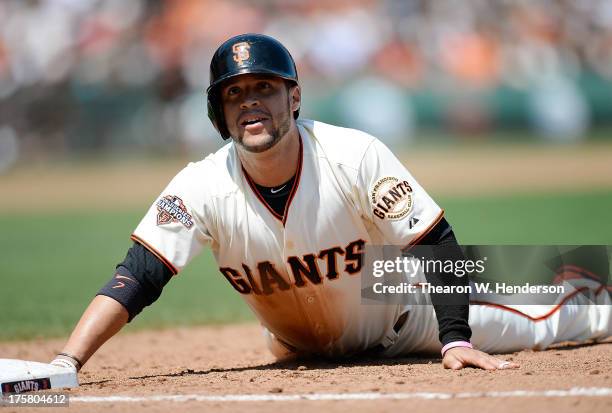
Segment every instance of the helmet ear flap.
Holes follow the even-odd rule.
[[[218,94],[214,90],[210,90],[208,94],[207,105],[208,116],[211,121],[213,125],[219,132],[224,141],[230,138],[229,130],[227,128],[223,111],[223,108],[218,98]]]

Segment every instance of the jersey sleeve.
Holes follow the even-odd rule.
[[[204,246],[209,245],[213,240],[207,224],[208,207],[206,199],[206,195],[201,183],[203,179],[198,176],[196,168],[188,166],[176,176],[153,203],[131,237],[135,241],[141,244],[156,256],[175,274],[182,270],[194,257],[200,253]]]
[[[363,214],[373,222],[389,244],[407,247],[418,243],[443,217],[443,211],[426,192],[397,158],[383,143],[375,139],[369,146],[365,153],[360,165],[356,183],[360,206]]]

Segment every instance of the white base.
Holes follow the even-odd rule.
[[[78,387],[78,377],[76,371],[67,368],[55,366],[50,364],[16,359],[0,359],[0,393],[2,390],[2,383],[18,382],[30,380],[43,379],[48,378],[50,381],[51,388],[67,388]]]

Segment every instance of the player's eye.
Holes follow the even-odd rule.
[[[263,82],[259,82],[259,88],[263,90],[271,89],[272,87],[272,86],[269,82],[265,81],[261,81]]]
[[[236,86],[232,86],[227,89],[226,94],[229,96],[234,96],[240,93],[240,88]]]

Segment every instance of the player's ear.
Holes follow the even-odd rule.
[[[291,110],[291,112],[294,112],[300,109],[301,105],[301,90],[299,85],[295,84],[289,88],[289,95]]]

